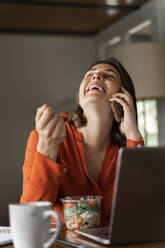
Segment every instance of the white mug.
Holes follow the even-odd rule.
[[[59,216],[55,211],[51,210],[52,206],[51,202],[43,202],[37,201],[39,202],[31,202],[22,204],[18,203],[14,204],[9,204],[9,217],[10,225],[12,229],[12,237],[15,248],[48,248],[55,240],[58,236],[60,232],[61,228],[61,220]],[[50,216],[53,216],[56,220],[56,229],[53,235],[50,238]]]

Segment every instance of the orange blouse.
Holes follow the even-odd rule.
[[[107,150],[98,180],[96,183],[88,174],[82,138],[82,134],[73,126],[66,123],[67,132],[67,136],[59,146],[57,158],[57,163],[37,151],[38,134],[36,130],[32,131],[29,137],[25,155],[25,159],[23,167],[23,192],[20,201],[22,203],[32,201],[51,201],[55,210],[59,213],[64,222],[64,218],[62,208],[62,204],[59,199],[66,196],[70,196],[99,195],[103,196],[102,209],[102,220],[109,220],[112,202],[117,157],[119,147],[115,144],[111,144]],[[127,140],[127,147],[134,147],[140,145],[144,145],[143,138],[137,142],[131,140]]]

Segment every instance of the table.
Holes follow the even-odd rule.
[[[89,248],[106,248],[110,247],[119,248],[164,248],[165,246],[165,241],[161,242],[156,242],[141,244],[131,245],[113,246],[108,246],[102,245],[90,240],[83,237],[77,234],[72,231],[66,230],[65,226],[63,225],[61,233],[59,238],[64,240],[68,240],[75,243],[79,244],[84,245]],[[66,246],[59,244],[55,243],[49,248],[68,248],[71,246]],[[13,244],[9,244],[11,245],[6,245],[0,246],[0,248],[14,248]]]

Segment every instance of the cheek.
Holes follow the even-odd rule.
[[[117,88],[116,86],[114,90],[116,94],[117,93],[120,91],[120,87],[122,86],[117,86]]]
[[[80,85],[79,90],[79,97],[84,95],[85,88],[86,82],[83,80]]]
[[[113,82],[115,83],[111,86],[111,90],[112,94],[118,93],[120,91],[121,83],[119,82]]]
[[[119,93],[118,92],[120,91],[120,87],[111,87],[109,90],[109,94],[108,94],[110,98],[113,94]]]
[[[78,102],[80,103],[82,98],[84,94],[84,88],[82,83],[81,83],[79,88],[78,97]]]
[[[83,93],[83,88],[81,84],[79,88],[79,94],[78,92],[79,99],[80,99]]]

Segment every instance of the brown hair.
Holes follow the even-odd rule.
[[[93,64],[90,68],[98,64],[108,64],[113,66],[119,73],[121,80],[121,84],[131,95],[133,99],[133,103],[135,108],[136,114],[136,121],[137,119],[137,113],[136,100],[135,91],[131,77],[129,75],[123,66],[116,58],[110,57],[108,60],[104,61],[99,61]],[[83,126],[86,125],[87,121],[87,120],[83,113],[83,109],[81,107],[78,103],[78,101],[77,100],[74,113],[69,117],[68,122],[71,125],[73,125],[77,127],[78,128]],[[114,120],[112,127],[111,134],[112,142],[120,146],[126,146],[126,139],[125,135],[121,133],[120,128],[119,130],[120,123],[117,123],[115,119]]]

